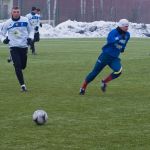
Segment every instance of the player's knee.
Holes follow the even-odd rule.
[[[20,65],[16,63],[14,63],[15,70],[16,68],[17,70],[22,68],[21,65]]]
[[[23,70],[27,67],[25,66],[23,66],[22,69]]]
[[[116,77],[118,77],[123,73],[121,72],[117,74],[116,73]]]
[[[117,74],[115,75],[120,74],[122,73],[122,66],[119,70],[115,71],[114,70],[114,74]]]
[[[122,68],[121,66],[120,70],[113,72],[113,78],[118,78],[122,73]]]
[[[23,65],[22,66],[23,71],[26,67],[26,64],[25,64]]]

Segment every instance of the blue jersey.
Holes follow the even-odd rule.
[[[110,56],[117,57],[119,56],[121,52],[123,52],[129,39],[130,39],[130,33],[128,32],[124,32],[124,34],[121,34],[118,29],[113,29],[108,35],[107,39],[107,43],[102,47],[103,52],[109,54]]]

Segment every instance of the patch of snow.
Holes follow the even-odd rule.
[[[108,33],[113,29],[117,27],[117,22],[98,21],[90,22],[80,22],[68,20],[62,23],[61,23],[55,27],[50,26],[52,25],[47,24],[43,24],[42,28],[39,29],[41,39],[42,38],[94,38],[107,37]],[[131,37],[146,37],[144,33],[149,34],[150,34],[150,24],[136,23],[131,23],[130,21],[129,26],[129,31],[131,35]],[[3,23],[0,23],[0,30],[1,28],[1,27]]]

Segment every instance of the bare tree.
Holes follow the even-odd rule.
[[[84,0],[84,5],[83,3],[84,7],[84,16],[86,13],[86,0]]]
[[[85,0],[80,0],[80,9],[81,19],[83,19],[83,12],[84,14],[83,9],[83,1]]]
[[[111,1],[110,14],[110,20],[112,21],[116,21],[116,17],[117,19],[116,14],[117,10],[116,12],[115,2],[112,0]]]
[[[53,26],[55,26],[56,20],[56,12],[57,4],[57,0],[54,0],[54,4],[53,13]]]
[[[103,17],[103,13],[104,9],[103,10],[104,2],[103,0],[100,0],[100,16],[101,20]]]
[[[95,18],[95,0],[92,0],[92,9],[93,17],[93,21]]]
[[[0,17],[2,20],[3,16],[3,0],[0,0]]]
[[[81,18],[81,20],[84,20],[85,19],[86,9],[86,0],[80,0],[80,8],[81,12],[80,10]]]
[[[51,1],[49,0],[47,0],[47,4],[48,16],[48,23],[51,24]]]

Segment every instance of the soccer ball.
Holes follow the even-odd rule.
[[[34,122],[38,125],[42,125],[46,123],[48,119],[48,117],[47,113],[43,110],[37,110],[34,112],[32,117]]]

